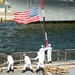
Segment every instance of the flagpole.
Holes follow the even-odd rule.
[[[5,12],[4,10],[5,16],[5,24],[6,22],[6,7],[5,0],[3,0],[4,7],[5,9],[4,8]]]
[[[45,20],[44,8],[44,0],[41,0],[41,4],[43,16],[43,26],[45,37],[46,42],[46,46],[48,46],[48,41],[46,29]]]
[[[4,7],[4,11],[5,17],[5,24],[6,22],[6,7],[5,0],[2,0],[1,3]],[[2,23],[2,19],[1,17],[1,21]]]

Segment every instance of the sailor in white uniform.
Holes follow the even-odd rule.
[[[7,61],[8,65],[7,69],[8,69],[7,73],[11,72],[10,71],[14,72],[14,67],[13,69],[14,61],[12,56],[8,54],[7,57]]]
[[[52,63],[52,49],[51,44],[47,44],[49,45],[45,48],[47,51],[47,61],[50,63]]]
[[[44,62],[45,60],[45,50],[46,52],[44,45],[41,45],[41,49],[40,47],[39,51],[43,57]]]
[[[37,60],[38,58],[38,63],[36,72],[38,72],[40,70],[44,71],[44,62],[43,55],[39,52],[37,52],[37,57],[34,59]]]
[[[28,56],[25,54],[23,55],[25,64],[24,65],[24,70],[21,72],[23,73],[27,71],[28,70],[30,70],[32,73],[33,71],[31,64],[31,61],[29,57],[30,56]],[[27,69],[28,65],[30,69]]]

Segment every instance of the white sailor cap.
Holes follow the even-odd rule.
[[[23,56],[26,56],[26,54],[23,54]]]
[[[48,44],[48,46],[51,46],[51,44]]]
[[[42,49],[44,46],[45,45],[41,45]]]

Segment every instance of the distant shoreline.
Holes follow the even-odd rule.
[[[3,22],[14,21],[14,12],[5,12],[7,13],[3,12],[0,12],[0,22]]]

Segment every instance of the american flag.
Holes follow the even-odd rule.
[[[18,23],[28,24],[28,23],[40,21],[39,13],[38,12],[38,8],[36,8],[30,11],[22,12],[16,12],[14,15],[14,20],[17,24]]]

